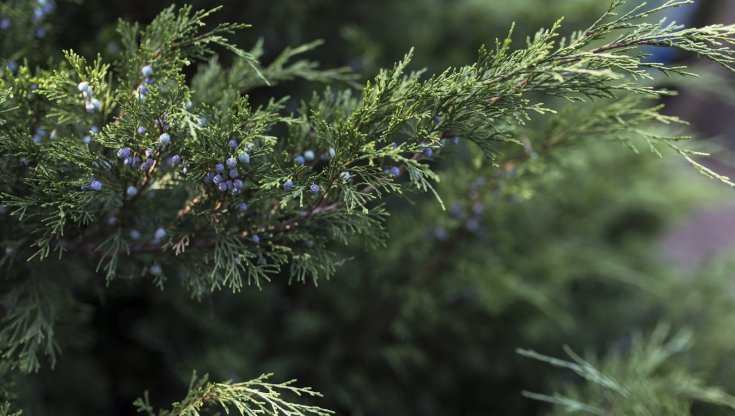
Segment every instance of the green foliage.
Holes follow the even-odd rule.
[[[246,52],[228,38],[248,25],[221,23],[209,28],[204,22],[213,12],[170,6],[146,26],[119,21],[121,50],[117,60],[109,62],[100,55],[91,60],[67,50],[60,61],[25,60],[16,71],[8,67],[0,78],[0,155],[0,201],[3,205],[0,266],[6,271],[0,349],[8,367],[25,374],[39,371],[43,354],[53,366],[61,347],[54,334],[64,316],[85,315],[72,290],[77,285],[95,287],[94,276],[111,286],[147,281],[168,293],[178,286],[198,300],[274,280],[305,283],[329,279],[340,267],[351,267],[339,243],[376,249],[400,235],[412,260],[422,259],[421,277],[398,289],[407,302],[390,301],[382,313],[409,319],[445,306],[435,295],[408,293],[414,285],[426,284],[442,294],[450,274],[464,275],[490,307],[479,316],[512,316],[516,303],[547,315],[561,328],[573,328],[576,319],[552,295],[589,271],[583,267],[547,287],[540,280],[529,284],[527,276],[544,270],[504,262],[525,240],[502,234],[475,239],[476,222],[485,220],[501,231],[506,219],[544,218],[519,211],[516,202],[533,199],[544,185],[565,174],[584,176],[584,170],[569,169],[600,141],[618,141],[635,150],[642,145],[661,157],[660,148],[669,147],[705,175],[735,187],[731,181],[693,160],[703,154],[681,146],[684,136],[670,129],[685,122],[664,113],[657,101],[670,92],[652,87],[653,71],[669,76],[691,76],[684,66],[648,62],[645,47],[677,47],[735,71],[734,24],[688,29],[665,21],[649,22],[654,13],[691,3],[687,0],[671,0],[659,7],[638,6],[625,12],[622,0],[615,0],[607,12],[588,29],[561,38],[561,21],[527,39],[524,49],[512,49],[512,32],[489,49],[481,48],[476,62],[434,75],[409,70],[412,53],[355,91],[355,76],[344,69],[320,69],[314,61],[300,58],[319,43],[287,49],[265,65],[262,42]],[[194,376],[187,396],[168,411],[156,412],[146,397],[136,402],[137,409],[150,415],[199,415],[202,408],[217,407],[242,414],[327,415],[331,411],[281,400],[281,392],[318,397],[312,390],[266,382],[266,376],[244,383],[216,383]],[[613,358],[610,365],[573,367],[588,376],[620,370],[619,382],[603,385],[624,396],[628,388],[641,396],[629,403],[647,403],[675,381],[686,380],[690,398],[730,404],[728,396],[703,387],[684,373],[659,374],[654,364],[642,380],[626,379],[634,367],[619,369],[621,358]],[[331,85],[299,103],[274,95],[257,104],[248,94],[297,78]],[[431,239],[404,224],[387,231],[388,213],[404,206],[394,195],[420,201],[407,215],[439,222],[443,237]],[[395,371],[426,361],[400,342],[380,352]],[[242,188],[230,183],[225,192],[212,183],[216,165],[240,159],[231,180],[243,180]],[[640,361],[682,343],[664,344],[659,333],[649,348],[641,346]],[[391,334],[401,341],[420,336],[399,320]],[[480,265],[504,278],[489,282],[477,277],[469,265]],[[438,255],[460,246],[466,256],[454,266]],[[436,220],[438,211],[454,207],[444,201],[462,201],[458,216]],[[395,265],[408,262],[382,251],[369,262]],[[56,268],[79,274],[67,282],[49,278]],[[378,265],[369,279],[383,278],[391,269]],[[236,55],[231,65],[220,64],[220,51]],[[500,205],[490,218],[482,218],[482,206]],[[584,408],[595,409],[597,391],[592,392]],[[603,264],[609,274],[622,275],[612,262]],[[671,410],[682,411],[689,402],[673,401]],[[557,258],[538,255],[538,262],[553,265]],[[455,136],[471,144],[452,150]],[[470,162],[471,168],[445,168],[456,162]],[[597,255],[607,247],[584,247]],[[159,141],[163,133],[170,135],[170,144]],[[183,75],[201,63],[192,78]],[[140,72],[150,65],[153,76]],[[484,249],[489,240],[496,252]],[[124,148],[131,156],[118,156]]]
[[[572,388],[562,394],[549,395],[525,392],[527,397],[552,403],[560,410],[554,414],[584,413],[596,415],[689,415],[693,401],[700,401],[735,408],[735,397],[727,394],[718,388],[708,387],[694,375],[679,366],[670,363],[676,355],[686,352],[692,345],[692,333],[682,332],[668,339],[669,329],[665,326],[660,326],[647,338],[637,336],[630,340],[629,351],[613,351],[598,362],[585,360],[567,348],[566,352],[573,361],[567,361],[543,355],[527,350],[518,350],[519,354],[561,368],[572,371],[585,380],[585,385]]]
[[[155,412],[149,402],[147,392],[144,398],[138,399],[135,403],[138,413],[145,413],[150,416],[198,416],[204,413],[200,411],[212,405],[222,408],[227,413],[234,409],[241,415],[253,416],[258,415],[327,416],[333,414],[333,412],[312,406],[291,403],[281,398],[282,393],[288,393],[298,396],[322,396],[308,388],[292,387],[293,381],[278,384],[268,383],[267,379],[272,375],[265,374],[251,381],[236,383],[213,383],[208,381],[208,376],[198,377],[194,374],[192,378],[187,396],[180,402],[174,403],[171,410]]]

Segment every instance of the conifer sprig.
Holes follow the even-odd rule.
[[[191,380],[187,396],[181,401],[173,404],[172,409],[156,412],[149,402],[148,393],[134,403],[139,413],[144,413],[149,416],[199,416],[207,408],[217,407],[228,413],[234,410],[240,415],[247,416],[265,415],[274,416],[327,416],[335,413],[315,406],[304,405],[287,401],[281,396],[285,394],[295,396],[322,397],[319,393],[309,388],[293,387],[294,380],[276,384],[268,382],[272,374],[265,374],[253,380],[236,383],[229,382],[221,383],[210,382],[207,375],[198,378],[195,373]]]
[[[491,51],[481,48],[477,62],[429,77],[408,70],[411,54],[390,69],[383,70],[358,93],[351,89],[327,89],[302,103],[296,112],[286,111],[286,99],[277,97],[258,107],[245,95],[249,90],[297,77],[326,82],[351,80],[344,70],[321,70],[308,60],[292,60],[314,44],[285,51],[269,65],[259,62],[260,46],[247,53],[229,42],[226,36],[246,25],[224,23],[207,30],[203,20],[214,11],[195,12],[189,7],[169,8],[146,27],[120,22],[123,53],[115,64],[87,60],[69,50],[61,63],[37,71],[28,63],[0,77],[0,109],[8,125],[0,131],[1,177],[0,201],[10,215],[3,215],[3,244],[14,249],[2,258],[4,267],[46,261],[53,250],[60,256],[90,257],[109,282],[116,278],[146,276],[161,287],[173,275],[197,298],[224,287],[235,292],[283,273],[297,282],[331,277],[338,263],[329,246],[335,241],[345,242],[357,236],[374,245],[385,243],[383,200],[404,193],[407,187],[432,192],[439,177],[435,161],[444,157],[458,138],[476,144],[495,166],[505,166],[530,153],[521,132],[530,118],[560,111],[550,96],[605,105],[576,128],[533,146],[556,146],[559,142],[581,144],[616,138],[635,148],[637,139],[657,154],[660,143],[673,149],[705,174],[732,185],[728,179],[693,161],[696,154],[678,145],[682,136],[662,134],[658,125],[680,123],[644,101],[666,93],[642,83],[652,77],[650,70],[676,75],[689,75],[684,67],[646,62],[642,46],[671,46],[705,57],[733,70],[735,25],[718,25],[688,29],[661,21],[649,24],[651,13],[691,2],[673,0],[660,7],[621,12],[623,1],[615,0],[607,13],[589,28],[566,39],[559,38],[560,22],[528,39],[525,49],[512,50],[511,33]],[[47,331],[11,336],[0,348],[30,371],[38,367],[24,356],[19,339],[45,340]],[[47,318],[25,325],[26,315],[7,313],[2,324],[8,328],[45,328]],[[239,56],[232,68],[224,69],[214,60],[215,48],[224,48]],[[190,86],[182,72],[187,66],[209,58]]]
[[[584,384],[569,387],[565,392],[551,395],[528,392],[522,393],[527,397],[553,404],[557,414],[581,413],[596,415],[646,415],[650,414],[689,415],[693,402],[703,402],[735,409],[735,398],[716,387],[709,387],[694,375],[676,366],[676,356],[688,350],[693,343],[691,333],[684,331],[669,337],[669,327],[660,324],[648,337],[638,335],[631,338],[629,348],[612,351],[601,359],[593,361],[583,359],[566,346],[565,350],[571,361],[554,358],[528,350],[516,350],[520,355],[546,363],[553,366],[572,371],[585,380]]]

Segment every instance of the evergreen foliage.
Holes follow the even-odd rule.
[[[560,175],[585,175],[584,169],[571,167],[602,141],[617,141],[634,150],[646,148],[659,157],[667,147],[705,175],[734,187],[731,181],[694,160],[703,154],[682,146],[681,119],[661,113],[660,97],[671,93],[653,86],[653,72],[673,76],[693,76],[685,67],[647,61],[647,47],[675,47],[735,70],[734,24],[689,28],[665,21],[650,21],[654,14],[692,1],[670,0],[660,6],[624,8],[624,0],[614,0],[607,12],[587,29],[560,37],[561,21],[527,39],[525,48],[512,49],[512,31],[490,49],[481,48],[476,62],[434,75],[409,70],[412,53],[355,91],[356,78],[344,68],[324,69],[302,56],[320,44],[312,43],[284,51],[269,64],[262,63],[262,42],[247,52],[227,39],[247,25],[222,23],[209,27],[203,22],[217,10],[195,11],[189,6],[168,8],[146,26],[119,21],[121,52],[115,62],[86,58],[70,50],[46,63],[38,52],[39,36],[20,35],[22,27],[42,27],[35,2],[21,1],[0,5],[0,16],[9,16],[12,31],[2,39],[4,72],[0,80],[0,201],[4,312],[0,338],[4,379],[21,378],[55,364],[66,343],[75,343],[58,335],[76,333],[89,322],[90,308],[74,295],[79,288],[100,286],[91,278],[103,279],[105,285],[148,279],[166,295],[180,286],[196,301],[256,285],[267,293],[269,280],[321,283],[351,262],[337,242],[379,250],[385,265],[376,267],[367,281],[389,274],[390,266],[406,260],[383,249],[399,227],[386,227],[389,213],[403,205],[393,195],[420,201],[409,213],[435,222],[437,209],[447,209],[429,240],[420,231],[400,230],[414,246],[401,251],[424,261],[422,277],[406,284],[430,284],[438,274],[464,273],[470,260],[509,276],[479,290],[500,315],[505,305],[523,301],[551,316],[562,328],[574,326],[574,319],[549,299],[554,289],[515,276],[510,265],[475,244],[461,263],[434,255],[469,237],[513,251],[513,237],[476,234],[486,206],[501,205],[491,218],[499,231],[505,219],[522,215],[512,203],[529,198]],[[732,406],[733,399],[682,370],[660,370],[662,361],[690,344],[682,335],[668,342],[662,329],[648,341],[636,340],[630,353],[610,356],[594,366],[571,353],[572,364],[527,351],[521,354],[576,371],[591,384],[556,396],[528,394],[533,398],[596,414],[687,414],[691,399]],[[214,383],[194,375],[185,399],[158,413],[146,397],[135,402],[138,411],[151,415],[200,415],[216,407],[242,414],[327,415],[331,411],[282,399],[281,393],[319,397],[313,390],[268,382],[266,375],[248,382]],[[250,92],[298,78],[330,85],[291,109],[287,97],[274,97],[262,105],[252,103]],[[402,302],[387,311],[400,317],[419,313],[416,305]],[[397,368],[409,357],[399,344],[386,353]],[[473,167],[442,170],[454,159],[468,155]],[[221,64],[217,55],[222,52],[236,56],[231,66]],[[395,336],[411,338],[411,330],[397,324]],[[437,302],[435,297],[418,295],[417,304]],[[183,74],[197,64],[196,74],[190,80]],[[546,128],[527,125],[541,118]],[[2,395],[11,401],[11,386]],[[2,414],[14,414],[6,403]],[[434,290],[443,292],[444,278]]]

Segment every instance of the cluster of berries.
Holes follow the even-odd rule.
[[[78,83],[78,90],[82,93],[84,97],[85,109],[91,113],[100,108],[101,104],[99,100],[93,96],[93,90],[89,83],[85,82]]]
[[[141,68],[141,73],[145,79],[145,83],[140,85],[138,88],[138,97],[142,102],[148,93],[149,92],[147,86],[153,83],[153,73],[154,73],[153,69],[150,65],[146,65]]]
[[[152,242],[156,244],[159,244],[163,238],[167,235],[166,229],[160,227],[155,230]],[[136,229],[132,229],[129,234],[129,237],[133,240],[139,240],[142,235],[140,231]]]
[[[240,153],[236,158],[233,156],[227,159],[224,163],[222,162],[216,164],[213,172],[209,172],[203,179],[205,184],[209,185],[213,185],[221,192],[225,192],[229,191],[232,195],[237,195],[241,193],[244,188],[244,183],[239,177],[239,171],[237,170],[238,162],[245,164],[250,164],[250,156],[248,152],[253,149],[249,145],[246,150]],[[238,147],[237,140],[231,139],[228,143],[229,147],[234,150]],[[240,205],[241,211],[247,209],[247,204]]]
[[[289,180],[284,181],[283,186],[284,191],[289,192],[293,190],[294,185],[293,181],[289,179]],[[321,190],[320,186],[314,183],[309,186],[310,193],[311,192],[314,194],[318,194]]]
[[[39,127],[38,129],[37,127],[32,137],[32,141],[37,144],[40,144],[43,138],[46,137],[47,133],[45,129]],[[51,137],[54,138],[56,137]]]
[[[55,9],[55,4],[54,0],[37,0],[37,6],[34,8],[32,20],[34,24],[38,24],[42,22],[48,14],[49,14]]]
[[[304,151],[303,155],[297,155],[293,161],[298,165],[303,165],[307,162],[311,162],[311,161],[315,160],[316,156],[315,152],[309,148],[308,150]],[[329,147],[329,149],[321,154],[320,160],[324,161],[334,157],[336,153],[335,149],[333,147]]]

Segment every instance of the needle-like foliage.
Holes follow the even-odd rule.
[[[481,48],[476,62],[429,76],[409,70],[412,53],[356,90],[355,78],[344,69],[324,69],[300,56],[318,45],[314,43],[286,50],[269,64],[261,62],[262,44],[247,52],[226,38],[247,25],[223,23],[210,27],[204,20],[217,10],[195,12],[190,6],[168,8],[146,26],[120,21],[118,28],[122,51],[114,63],[64,50],[63,59],[40,65],[15,54],[0,57],[6,66],[0,78],[0,201],[2,205],[0,241],[4,249],[0,262],[6,276],[0,346],[3,359],[22,372],[38,371],[42,354],[53,364],[60,349],[53,334],[60,317],[75,310],[74,302],[61,281],[47,278],[50,268],[92,270],[106,280],[148,278],[164,290],[172,277],[198,300],[217,290],[239,291],[283,275],[293,282],[315,282],[331,277],[341,262],[329,247],[359,238],[369,246],[384,245],[388,236],[381,226],[389,213],[385,199],[414,190],[436,193],[439,163],[459,139],[477,145],[490,163],[503,172],[551,147],[580,146],[604,140],[619,141],[632,148],[644,147],[661,156],[661,148],[671,148],[705,175],[735,187],[731,181],[693,160],[699,154],[680,145],[686,137],[662,129],[685,123],[663,113],[655,100],[668,93],[650,85],[654,73],[691,76],[686,68],[647,61],[647,47],[675,47],[735,70],[735,24],[688,28],[662,20],[651,23],[654,13],[692,3],[688,0],[670,0],[658,7],[637,6],[625,12],[623,0],[615,0],[607,12],[588,28],[563,39],[559,34],[562,20],[528,38],[524,47],[513,49],[512,32],[490,48]],[[282,402],[276,390],[308,394],[312,391],[265,383],[263,378],[247,383],[210,383],[205,379],[194,379],[189,396],[165,414],[199,414],[199,408],[213,402],[245,414],[328,414],[322,409]],[[295,78],[332,84],[294,107],[286,96],[255,104],[247,94]],[[559,117],[551,136],[535,143],[523,133],[529,119],[550,116]],[[583,107],[596,110],[574,124],[563,122],[565,116]],[[218,62],[217,51],[235,54],[235,62],[227,68]],[[182,75],[195,64],[200,66],[191,80]],[[569,100],[568,108],[558,106],[557,97]],[[138,408],[154,415],[146,400]],[[16,50],[29,51],[33,44],[22,44]]]

